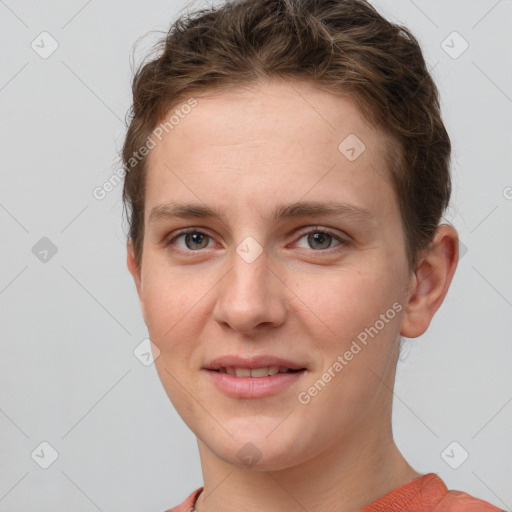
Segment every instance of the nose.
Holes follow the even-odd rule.
[[[247,262],[234,250],[231,262],[231,269],[219,285],[217,299],[214,310],[214,319],[224,327],[245,335],[253,335],[262,330],[280,326],[285,323],[288,312],[287,302],[288,298],[287,289],[279,272],[270,267],[268,259],[264,251],[255,261]]]

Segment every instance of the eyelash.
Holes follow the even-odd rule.
[[[329,229],[316,227],[301,233],[297,241],[310,234],[315,233],[320,233],[329,235],[335,240],[339,242],[339,244],[329,248],[316,250],[312,249],[310,250],[316,253],[324,253],[333,250],[333,253],[338,246],[338,250],[349,246],[350,242],[341,238]],[[187,228],[180,231],[173,237],[165,242],[164,245],[167,249],[181,236],[192,233],[197,233],[205,235],[211,239],[214,239],[209,234],[194,227],[190,228]],[[172,250],[178,252],[186,254],[195,253],[199,253],[203,251],[203,249],[194,250],[184,249],[174,247]]]

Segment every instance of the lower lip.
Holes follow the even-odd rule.
[[[206,370],[219,390],[230,396],[237,398],[259,398],[269,396],[278,392],[297,382],[306,372],[306,370],[289,373],[279,373],[271,376],[263,377],[236,377],[228,374],[210,370]]]

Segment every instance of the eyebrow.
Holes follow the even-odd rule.
[[[357,221],[370,222],[374,222],[375,218],[369,210],[345,203],[310,201],[308,202],[300,201],[295,203],[279,205],[272,211],[271,219],[276,222],[284,219],[316,216],[323,215],[328,216],[349,218]],[[216,211],[207,205],[198,203],[181,203],[172,201],[153,207],[148,218],[148,225],[161,220],[175,218],[214,218],[224,222],[227,217],[226,213]]]

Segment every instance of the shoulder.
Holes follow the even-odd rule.
[[[463,492],[455,490],[449,490],[432,512],[507,512],[502,509],[491,504],[490,503]]]
[[[442,479],[436,473],[429,473],[416,478],[382,497],[362,510],[361,512],[447,512],[507,512],[502,509],[466,493],[456,490],[449,490]]]
[[[167,510],[164,512],[191,512],[194,508],[195,503],[199,495],[202,491],[204,487],[200,487],[187,496],[183,502],[175,507]]]

